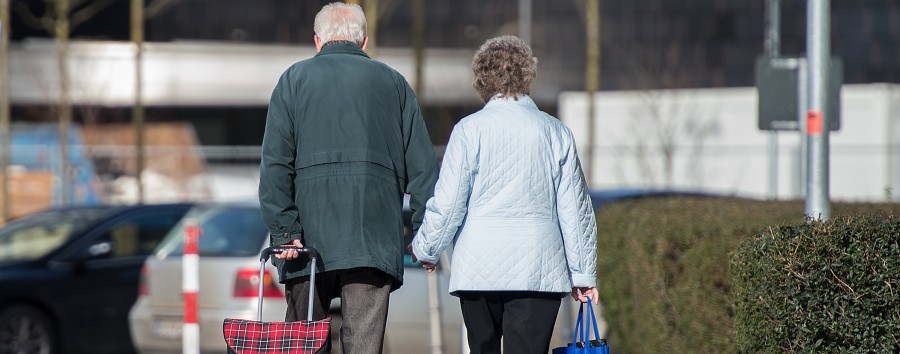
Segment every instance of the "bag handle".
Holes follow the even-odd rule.
[[[587,305],[588,307],[588,314],[586,315],[585,322],[587,325],[587,316],[590,316],[591,321],[593,324],[593,328],[594,336],[595,340],[600,341],[599,329],[597,323],[596,317],[593,310],[590,298],[588,297]],[[587,326],[585,332],[585,336],[586,342],[590,342],[588,334]]]
[[[587,303],[588,310],[586,314],[584,312],[584,303],[580,304],[577,321],[573,333],[573,338],[571,342],[573,346],[577,346],[576,343],[580,342],[584,343],[584,347],[592,347],[593,345],[590,339],[590,331],[591,323],[593,323],[593,331],[595,340],[601,343],[598,327],[595,314],[594,314],[590,298],[588,296]]]
[[[584,341],[584,334],[580,332],[582,327],[584,307],[583,302],[579,308],[578,315],[575,326],[573,332],[573,337],[571,341],[571,346],[577,346],[578,340]],[[581,334],[581,336],[578,335]]]

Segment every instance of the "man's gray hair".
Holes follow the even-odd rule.
[[[339,40],[350,41],[362,46],[363,42],[366,37],[366,19],[364,13],[359,5],[339,2],[335,2],[324,6],[318,13],[315,18],[314,25],[314,30],[319,39],[322,44],[333,41]]]

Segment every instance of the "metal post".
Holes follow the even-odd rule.
[[[589,185],[592,181],[592,175],[594,164],[595,121],[596,107],[594,94],[600,87],[600,66],[601,48],[600,23],[601,19],[600,0],[587,0],[586,29],[587,48],[586,79],[586,88],[588,99],[587,125],[588,135],[587,147],[583,161],[585,164],[584,172]]]
[[[765,49],[766,53],[769,58],[777,58],[780,54],[780,0],[768,0],[766,4],[766,30]],[[769,170],[770,174],[769,187],[769,191],[770,199],[777,199],[778,193],[778,130],[771,130],[769,133]]]
[[[808,64],[806,58],[798,58],[798,81],[798,95],[797,116],[800,135],[798,150],[798,167],[799,171],[797,185],[798,186],[796,195],[806,199],[807,192],[808,160],[808,149],[807,124],[806,115],[809,105],[809,84],[808,79],[809,75]]]
[[[769,57],[778,57],[780,54],[780,0],[768,0],[766,4],[766,28],[765,51]]]
[[[779,148],[778,141],[778,135],[777,130],[771,130],[768,137],[769,155],[769,199],[774,200],[778,198],[778,152]]]
[[[425,96],[424,92],[425,88],[424,67],[426,19],[426,0],[414,0],[412,4],[413,16],[413,28],[414,66],[415,75],[414,88],[416,94],[420,105],[422,105]],[[430,353],[435,354],[441,354],[443,351],[441,313],[440,312],[441,305],[439,295],[440,291],[436,272],[427,273],[430,328],[430,337],[431,349]]]
[[[806,115],[807,119],[807,132],[809,153],[807,194],[805,211],[807,216],[814,219],[826,220],[830,216],[829,193],[829,122],[832,117],[827,117],[825,108],[828,104],[828,92],[830,53],[830,0],[808,0],[807,47],[807,59],[809,66],[809,86],[810,90],[809,107]]]
[[[531,46],[531,35],[532,13],[532,0],[519,0],[519,32],[520,38],[524,41],[526,45]]]
[[[440,294],[440,288],[438,271],[437,270],[427,273],[428,298],[429,306],[430,332],[431,354],[443,354],[443,343],[442,332]]]
[[[197,220],[193,218],[185,219],[184,228],[184,242],[182,258],[182,290],[184,302],[183,307],[182,354],[198,354],[200,346],[200,333],[197,308],[198,304],[199,280],[199,238],[202,232]],[[259,282],[263,283],[263,278],[259,278]]]

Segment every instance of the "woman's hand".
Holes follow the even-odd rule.
[[[436,264],[424,262],[421,262],[423,266],[429,273],[434,271],[436,268]]]
[[[571,295],[576,301],[585,302],[591,300],[595,304],[599,303],[597,291],[595,287],[573,287]]]

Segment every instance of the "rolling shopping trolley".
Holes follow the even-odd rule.
[[[308,247],[300,248],[276,246],[263,249],[260,258],[260,270],[257,320],[253,320],[226,318],[223,324],[223,334],[230,353],[243,354],[310,354],[315,353],[322,349],[329,337],[331,327],[330,318],[312,321],[315,284],[316,262],[318,254],[315,249]],[[283,252],[288,249],[295,249],[302,253],[308,254],[310,261],[310,281],[307,319],[294,322],[263,322],[262,317],[264,274],[265,263],[271,255]]]

